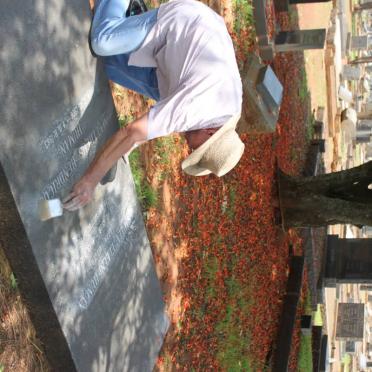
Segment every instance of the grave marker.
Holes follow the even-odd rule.
[[[367,49],[368,47],[368,39],[367,35],[364,35],[360,36],[350,36],[350,50],[360,50]]]
[[[255,55],[251,55],[247,64],[242,74],[243,90],[243,100],[242,115],[237,126],[237,132],[242,133],[256,132],[261,133],[267,132],[275,132],[276,124],[278,119],[283,87],[271,69],[263,65]]]
[[[372,283],[372,253],[371,249],[372,243],[372,239],[367,238],[355,239],[341,239],[336,235],[327,235],[327,246],[325,268],[325,285],[329,287],[333,287],[338,283]]]
[[[339,303],[338,306],[337,321],[336,336],[336,340],[360,341],[363,340],[364,330],[364,309],[365,305],[358,303]]]
[[[344,65],[342,74],[344,79],[349,80],[359,80],[362,76],[362,72],[360,68],[361,67],[356,67],[349,65]]]
[[[0,244],[6,253],[19,284],[20,291],[28,306],[36,331],[44,346],[53,371],[151,371],[168,327],[161,290],[154,268],[153,259],[136,196],[129,166],[122,159],[97,189],[94,202],[74,213],[67,212],[61,217],[42,222],[38,218],[38,202],[43,199],[59,198],[66,195],[85,170],[99,148],[119,128],[109,86],[100,61],[92,58],[88,48],[87,37],[90,24],[90,12],[86,0],[41,0],[37,3],[14,0],[6,3],[7,11],[0,14],[0,30],[2,35],[0,75],[0,116],[2,120],[0,132]]]
[[[275,51],[278,52],[301,51],[309,49],[323,49],[325,41],[326,31],[325,29],[312,29],[310,30],[306,30],[284,31],[278,33],[275,38]]]

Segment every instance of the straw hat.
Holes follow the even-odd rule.
[[[185,173],[195,176],[202,176],[212,173],[220,177],[224,175],[234,168],[239,161],[244,151],[244,145],[239,136],[235,130],[240,115],[236,115],[231,118],[206,141],[189,155],[182,163],[182,168]]]

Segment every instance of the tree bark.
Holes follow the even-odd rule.
[[[283,222],[285,228],[294,227],[308,227],[323,226],[335,224],[352,224],[360,226],[367,225],[372,225],[372,192],[371,188],[372,180],[372,161],[371,161],[360,166],[343,171],[311,177],[293,177],[285,174],[279,170],[278,176],[279,188],[280,204],[284,221]]]

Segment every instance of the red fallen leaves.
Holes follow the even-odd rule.
[[[276,336],[288,271],[288,244],[293,245],[295,254],[301,254],[302,242],[294,230],[285,233],[274,222],[274,177],[276,160],[283,170],[296,175],[301,169],[306,141],[304,124],[307,112],[298,96],[303,61],[300,55],[293,53],[277,56],[274,62],[274,68],[284,87],[284,95],[276,133],[272,135],[246,135],[242,138],[246,145],[246,150],[238,166],[222,179],[214,176],[195,178],[183,175],[178,167],[169,173],[169,180],[172,185],[172,194],[178,201],[178,217],[173,223],[173,237],[185,246],[187,253],[181,260],[178,279],[178,291],[182,294],[180,326],[175,342],[165,346],[169,358],[177,370],[226,370],[237,359],[241,367],[246,359],[258,371],[262,369]],[[245,30],[248,40],[243,40],[242,35],[232,35],[240,62],[245,61],[247,49],[252,48],[249,30]],[[296,370],[299,335],[297,323],[292,349],[290,370]],[[157,226],[159,219],[155,212],[148,222],[149,228]],[[157,366],[161,369],[165,359],[162,355]],[[228,355],[235,355],[232,359],[228,359]],[[283,17],[282,23],[289,20]]]

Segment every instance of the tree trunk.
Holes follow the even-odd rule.
[[[285,174],[279,170],[278,176],[280,204],[284,221],[283,222],[285,228],[294,227],[310,227],[323,226],[335,224],[352,224],[360,226],[367,225],[372,225],[372,161],[354,168],[339,172],[321,175],[313,177],[293,177]]]

